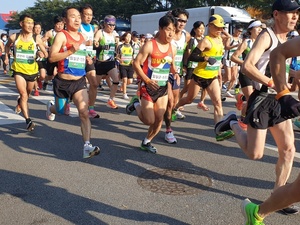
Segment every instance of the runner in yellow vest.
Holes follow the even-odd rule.
[[[36,125],[32,121],[29,116],[28,99],[31,92],[34,86],[34,83],[38,77],[38,65],[36,61],[36,57],[48,57],[48,54],[40,37],[33,35],[33,31],[34,21],[32,17],[28,14],[20,15],[20,20],[21,32],[10,36],[5,48],[6,59],[5,60],[6,64],[8,64],[8,55],[10,51],[10,47],[13,46],[14,50],[14,61],[11,67],[13,71],[13,76],[15,80],[16,86],[19,93],[18,103],[16,109],[16,113],[22,112],[26,120],[26,127],[28,131],[32,131]],[[40,51],[37,51],[37,46],[39,46]]]
[[[214,120],[215,124],[222,119],[223,113],[220,89],[218,78],[221,73],[221,60],[223,55],[224,49],[223,43],[221,35],[225,26],[223,18],[219,15],[215,14],[210,17],[208,27],[208,35],[198,43],[197,47],[193,50],[188,60],[198,62],[198,66],[194,69],[187,96],[180,99],[180,100],[174,109],[178,109],[181,106],[192,103],[195,98],[199,92],[201,88],[206,89],[212,101],[214,108]],[[216,135],[217,142],[231,137],[235,134],[231,131],[226,131]]]

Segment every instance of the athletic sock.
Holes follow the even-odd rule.
[[[146,138],[144,138],[143,143],[145,145],[150,142],[150,140]]]

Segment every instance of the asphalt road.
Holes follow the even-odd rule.
[[[240,209],[240,202],[246,197],[259,204],[271,194],[275,178],[274,170],[277,159],[277,154],[273,138],[268,133],[264,159],[257,161],[249,161],[235,142],[235,138],[221,142],[216,142],[213,129],[213,118],[212,109],[206,113],[196,108],[195,103],[184,107],[185,120],[173,122],[173,129],[179,143],[170,145],[164,141],[164,126],[153,142],[159,151],[156,155],[139,150],[139,146],[146,133],[147,127],[141,123],[135,113],[127,115],[124,107],[128,101],[121,99],[121,94],[118,94],[117,102],[120,107],[116,110],[107,108],[105,103],[109,91],[98,92],[96,111],[100,112],[101,118],[92,120],[92,144],[101,146],[101,154],[89,160],[82,160],[83,144],[76,109],[72,106],[70,116],[57,116],[54,122],[45,119],[46,101],[52,99],[51,91],[41,91],[39,96],[30,98],[29,103],[31,116],[37,125],[34,132],[26,132],[24,118],[14,113],[17,95],[13,80],[0,73],[0,213],[0,225],[79,224],[85,225],[96,224],[128,225],[141,224],[162,224],[179,225],[183,224],[204,225],[245,224]],[[286,225],[299,224],[300,215],[289,216],[275,213],[265,220],[266,224],[277,225]],[[300,157],[297,152],[290,182],[294,180],[299,173]],[[230,99],[223,103],[225,114],[234,108],[234,101]],[[130,97],[134,94],[136,86],[132,84],[129,88]],[[295,132],[297,150],[299,148],[299,133]],[[206,103],[212,108],[209,98]]]

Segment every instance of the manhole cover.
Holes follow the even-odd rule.
[[[191,169],[179,168],[164,168],[166,169],[159,168],[148,170],[140,175],[137,181],[139,185],[148,190],[156,193],[160,193],[170,195],[191,195],[199,193],[209,189],[212,185],[212,179],[210,178],[203,172]]]

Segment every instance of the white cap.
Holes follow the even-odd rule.
[[[158,30],[155,30],[153,34],[154,37],[158,32]]]
[[[290,34],[290,36],[299,36],[299,33],[298,32],[294,30],[295,31],[291,31]]]
[[[153,35],[149,33],[148,32],[145,36],[146,39],[150,39],[153,38]]]

